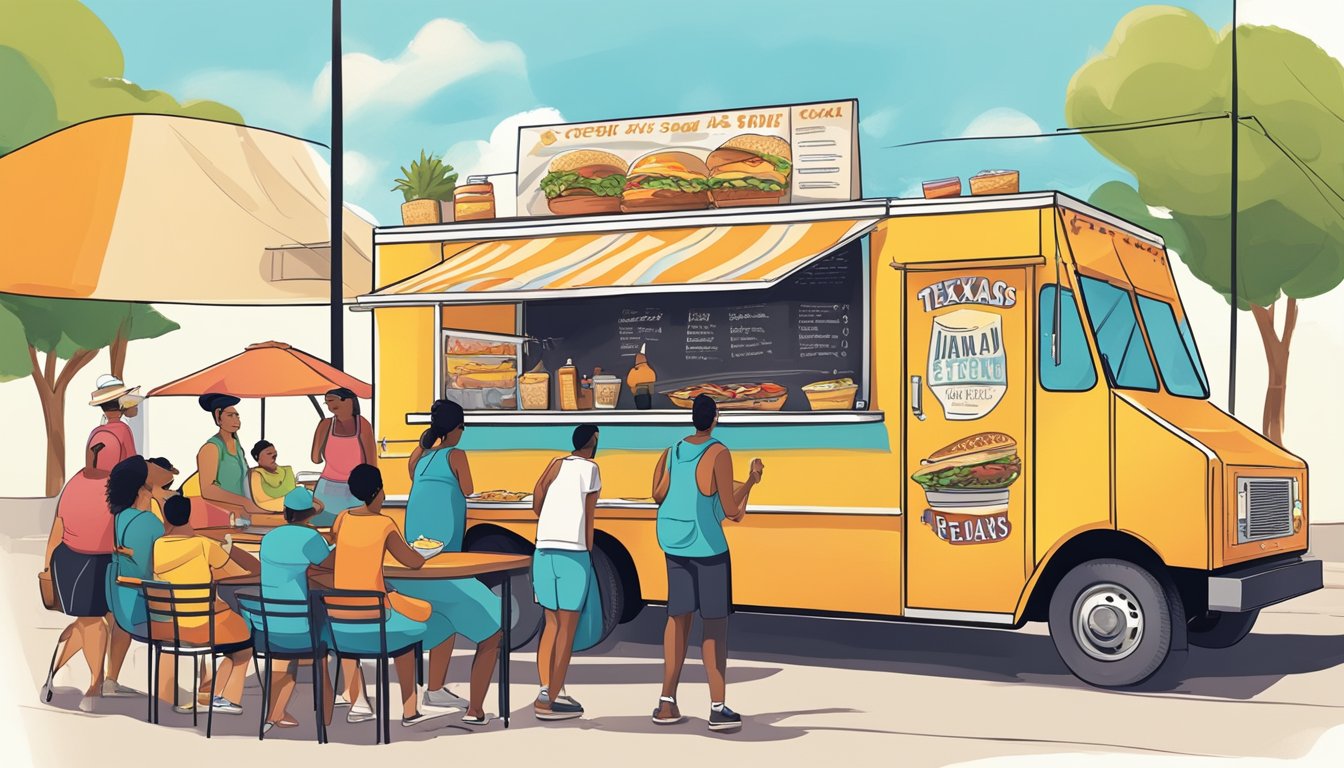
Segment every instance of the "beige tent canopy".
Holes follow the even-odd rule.
[[[0,292],[55,297],[179,303],[270,305],[322,304],[330,300],[329,180],[327,163],[306,141],[254,128],[181,117],[140,115],[109,117],[75,125],[0,158]],[[371,224],[347,208],[344,212],[344,295],[351,299],[371,290]]]

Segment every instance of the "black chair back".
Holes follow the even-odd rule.
[[[168,641],[153,630],[170,623],[172,631],[172,643],[175,648],[194,647],[208,648],[215,646],[215,619],[214,606],[217,596],[215,583],[177,584],[159,581],[142,581],[140,587],[149,619],[147,633],[151,639],[161,642]],[[204,619],[208,629],[207,642],[184,642],[182,619]],[[187,623],[196,626],[195,620]]]
[[[269,598],[263,594],[239,592],[235,595],[243,614],[253,630],[254,649],[264,655],[270,655],[272,651],[270,640],[270,622],[279,619],[303,619],[311,643],[308,648],[285,648],[283,653],[311,655],[318,646],[317,638],[320,634],[310,631],[315,622],[314,612],[308,600]]]
[[[386,596],[383,592],[372,590],[314,590],[310,595],[316,620],[311,624],[314,637],[320,632],[319,625],[329,627],[333,649],[340,655],[344,655],[340,646],[339,633],[342,627],[361,627],[376,626],[378,630],[380,655],[387,656],[386,623],[387,619]]]

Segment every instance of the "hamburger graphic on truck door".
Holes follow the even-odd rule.
[[[558,215],[583,215],[621,212],[621,195],[626,183],[626,163],[617,155],[600,150],[582,149],[558,155],[550,163],[547,175],[541,179],[540,186],[550,211]]]
[[[1017,451],[1017,441],[1009,435],[999,432],[981,432],[961,439],[936,451],[923,461],[911,478],[924,489],[928,507],[921,519],[943,540],[952,544],[988,543],[1005,540],[1012,531],[1008,516],[1010,487],[1021,475],[1021,460]]]
[[[754,134],[744,134],[730,139],[708,155],[707,162],[710,188],[715,206],[719,208],[780,203],[788,193],[792,161],[791,147],[787,141],[779,137]]]

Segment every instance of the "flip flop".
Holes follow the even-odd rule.
[[[293,728],[298,726],[301,724],[291,717],[287,716],[278,721],[271,721],[267,724],[280,728]]]

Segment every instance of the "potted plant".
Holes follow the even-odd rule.
[[[438,156],[428,155],[422,149],[419,159],[411,162],[409,168],[402,166],[402,177],[395,180],[393,191],[401,191],[406,202],[401,206],[403,225],[433,224],[442,222],[442,201],[451,201],[458,176],[451,165],[445,164]]]

